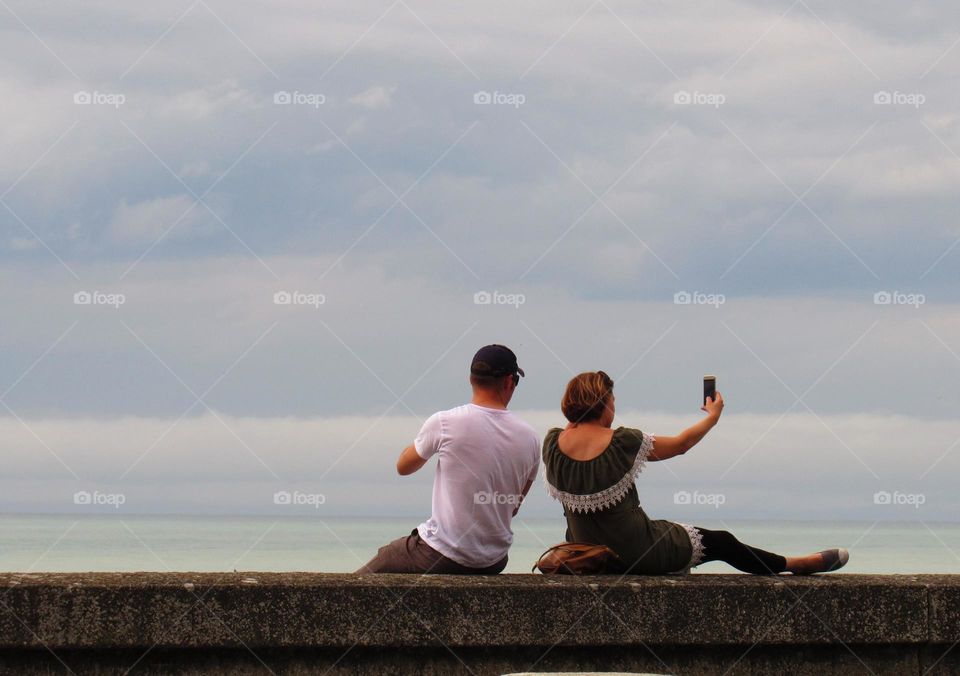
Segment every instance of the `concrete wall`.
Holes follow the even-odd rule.
[[[0,574],[0,673],[127,673],[164,673],[495,674],[526,671],[596,670],[696,674],[922,674],[960,673],[960,576],[893,576],[829,575],[806,578],[718,575],[557,578],[537,575],[506,575],[477,578],[387,575],[146,573],[142,574]]]

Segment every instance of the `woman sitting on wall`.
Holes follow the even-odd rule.
[[[755,574],[808,574],[837,570],[847,563],[849,556],[846,549],[832,549],[804,556],[787,557],[743,544],[729,532],[659,520],[651,520],[640,505],[635,480],[646,462],[662,461],[685,453],[698,443],[719,420],[724,404],[719,392],[701,407],[707,416],[675,437],[655,436],[627,427],[611,428],[616,413],[612,379],[602,371],[581,373],[569,382],[561,404],[562,412],[569,422],[565,429],[553,428],[545,436],[542,454],[546,469],[545,480],[549,494],[563,504],[568,529],[567,540],[606,545],[620,556],[619,573],[658,574],[689,571],[691,567],[710,561],[723,561],[743,572]]]

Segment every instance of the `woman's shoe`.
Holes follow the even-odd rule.
[[[823,572],[831,572],[839,569],[846,565],[849,560],[849,553],[847,549],[843,548],[839,548],[821,552],[826,568]]]
[[[845,566],[849,559],[849,553],[847,549],[843,548],[835,549],[825,550],[818,553],[821,560],[820,564],[815,564],[810,567],[797,571],[792,572],[796,575],[806,575],[818,573],[835,571]]]

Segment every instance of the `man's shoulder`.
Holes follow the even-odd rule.
[[[483,407],[468,403],[434,413],[432,417],[446,421],[450,421],[459,417],[495,416],[501,425],[509,425],[516,433],[529,437],[539,445],[540,436],[533,426],[513,411],[506,409],[487,409]]]
[[[518,415],[514,413],[512,418],[516,423],[519,427],[528,433],[532,436],[539,440],[539,435],[533,426],[526,421]]]
[[[463,405],[456,406],[452,408],[441,410],[434,413],[431,417],[440,418],[449,418],[471,414],[471,406],[468,404],[461,404]]]
[[[516,429],[517,434],[527,437],[526,441],[531,443],[536,455],[539,457],[539,452],[541,440],[540,434],[536,431],[534,427],[525,420],[515,413],[513,413],[510,418]]]

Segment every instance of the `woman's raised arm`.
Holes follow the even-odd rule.
[[[718,422],[723,409],[724,403],[721,395],[718,391],[714,398],[710,399],[701,407],[708,415],[676,436],[656,436],[653,449],[646,460],[655,461],[665,460],[685,453],[698,443]]]

